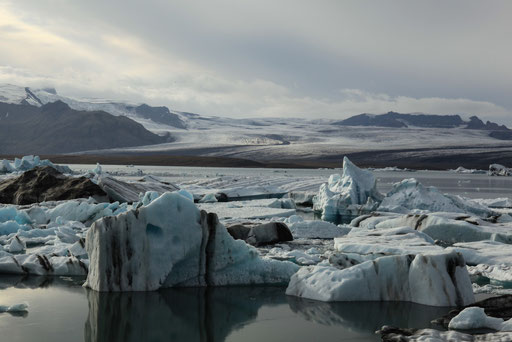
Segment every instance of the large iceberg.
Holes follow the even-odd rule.
[[[192,201],[176,193],[165,193],[147,205],[113,217],[106,217],[95,222],[87,232],[86,247],[90,260],[89,274],[84,285],[98,291],[137,291],[156,290],[162,287],[185,286],[202,286],[256,284],[286,284],[292,274],[297,271],[298,266],[292,263],[260,258],[256,249],[239,240],[234,240],[228,233],[215,214],[199,210]]]
[[[339,216],[352,215],[357,215],[374,209],[382,199],[382,195],[377,191],[376,184],[376,179],[370,171],[360,169],[356,166],[346,157],[344,157],[343,164],[343,175],[335,174],[330,176],[328,182],[321,185],[318,194],[313,199],[313,209],[318,212],[322,212],[322,219],[331,220]]]
[[[379,211],[384,211],[402,213],[408,213],[414,210],[417,211],[442,212],[468,213],[482,217],[490,217],[493,213],[489,208],[471,200],[456,195],[444,194],[434,187],[425,187],[413,177],[394,184],[392,189],[385,196],[378,208]]]
[[[334,267],[326,266],[303,267],[297,273],[292,276],[286,294],[290,295],[328,302],[333,301],[408,301],[431,306],[462,306],[474,303],[474,297],[470,280],[463,257],[455,252],[432,255],[408,255],[383,257],[340,270]]]

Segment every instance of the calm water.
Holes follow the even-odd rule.
[[[428,327],[431,320],[447,313],[450,308],[437,308],[408,303],[383,303],[369,302],[339,303],[323,303],[286,296],[284,288],[272,287],[234,287],[167,289],[154,292],[124,293],[100,293],[80,287],[83,279],[56,278],[48,279],[35,277],[24,280],[2,277],[0,296],[3,305],[27,301],[30,305],[27,316],[15,316],[5,313],[0,315],[1,341],[88,341],[117,342],[138,341],[291,341],[379,341],[379,336],[373,333],[383,325],[394,325],[402,327]]]

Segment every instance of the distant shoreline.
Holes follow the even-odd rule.
[[[490,164],[496,163],[512,167],[512,149],[493,151],[486,151],[466,149],[447,149],[413,149],[352,152],[321,156],[310,156],[306,157],[275,160],[255,160],[226,157],[190,155],[186,153],[182,155],[173,155],[165,153],[144,153],[92,154],[40,154],[41,159],[48,159],[55,163],[62,164],[86,164],[123,165],[174,166],[203,167],[261,168],[286,168],[311,169],[326,168],[333,169],[342,167],[342,160],[345,155],[359,167],[371,167],[375,168],[394,167],[417,170],[444,170],[455,169],[460,166],[470,169],[476,169],[487,170]],[[24,155],[0,155],[0,159],[9,159],[20,158]]]

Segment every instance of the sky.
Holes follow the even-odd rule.
[[[130,0],[0,0],[0,82],[33,87],[55,87],[62,96],[91,97],[167,106],[175,110],[230,117],[289,117],[342,119],[358,113],[383,113],[389,111],[471,115],[512,125],[512,43],[511,1],[433,0],[427,1],[303,0],[218,0],[214,1]]]

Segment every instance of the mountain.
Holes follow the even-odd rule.
[[[387,113],[378,115],[374,114],[362,114],[356,115],[344,120],[332,122],[333,125],[342,126],[349,126],[397,128],[432,128],[449,129],[462,128],[470,130],[478,130],[487,131],[487,135],[493,139],[502,140],[512,140],[512,130],[508,129],[505,125],[499,125],[493,122],[487,121],[485,124],[481,119],[476,116],[472,116],[469,121],[465,121],[458,115],[411,114],[403,114],[395,112],[389,112]]]
[[[65,153],[92,150],[158,144],[170,141],[169,136],[160,136],[147,130],[140,124],[124,116],[115,116],[102,111],[85,112],[72,109],[62,101],[37,106],[33,104],[36,99],[27,93],[27,97],[21,99],[20,104],[0,103],[0,154],[36,154]]]
[[[476,116],[471,117],[469,122],[465,121],[458,115],[445,115],[423,114],[403,114],[395,112],[390,112],[378,115],[372,114],[362,114],[356,115],[344,120],[334,122],[333,125],[350,126],[365,126],[407,128],[411,126],[415,127],[432,128],[454,128],[463,127],[469,129],[496,131],[510,131],[506,126],[497,124],[489,121],[485,123]]]
[[[155,125],[164,125],[171,129],[186,129],[186,116],[178,112],[172,112],[165,106],[155,107],[144,104],[136,104],[100,99],[76,99],[59,95],[54,88],[45,88],[39,89],[19,86],[8,84],[0,84],[0,102],[15,104],[25,104],[39,107],[45,104],[57,101],[61,101],[69,105],[70,108],[80,111],[104,111],[116,116],[126,116],[142,124],[148,128],[155,128]]]

